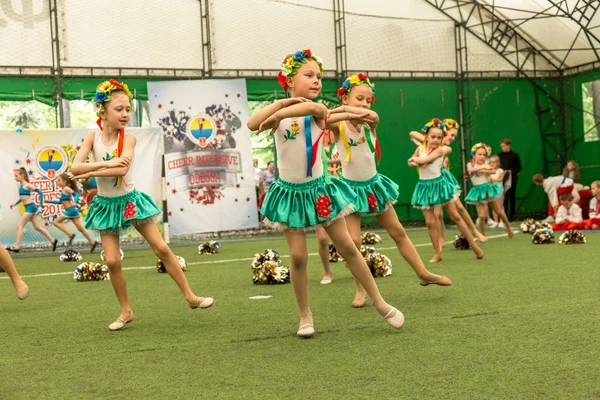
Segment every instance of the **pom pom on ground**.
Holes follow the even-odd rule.
[[[73,277],[74,280],[79,282],[84,281],[110,280],[110,276],[109,271],[107,266],[99,263],[89,262],[84,262],[78,266],[75,270]]]
[[[523,234],[524,233],[533,233],[534,229],[534,227],[536,223],[532,218],[529,218],[520,223],[520,228]]]
[[[214,254],[219,253],[220,249],[220,242],[216,241],[209,241],[204,243],[203,243],[198,246],[198,254],[202,255],[205,254]]]
[[[362,245],[360,251],[368,266],[371,272],[374,277],[383,277],[388,276],[392,274],[392,264],[390,259],[386,256],[377,252],[375,248]]]
[[[100,257],[102,261],[105,261],[105,253],[103,249],[100,254]],[[122,261],[124,258],[124,253],[120,248],[119,252],[120,250],[120,257]]]
[[[251,267],[253,271],[253,277],[252,279],[254,284],[282,284],[290,281],[289,268],[282,265],[279,254],[274,249],[266,249],[265,251],[255,254],[251,264]]]
[[[532,244],[550,244],[555,243],[555,237],[554,232],[552,228],[544,227],[546,228],[542,228],[536,229],[532,235]]]
[[[338,253],[336,248],[334,244],[329,244],[329,261],[332,262],[342,262],[344,261],[340,254]]]
[[[156,265],[157,272],[162,273],[166,273],[167,271],[162,260],[158,259]],[[179,265],[184,273],[187,269],[187,265],[186,262],[184,258],[180,256],[176,256],[177,262],[178,260]]]
[[[586,239],[585,235],[582,231],[576,230],[568,230],[562,234],[559,238],[559,244],[567,245],[572,244],[582,244],[586,243]]]
[[[470,245],[466,238],[462,235],[461,236],[460,234],[455,236],[455,240],[453,241],[453,245],[455,249],[460,250],[466,250],[470,249]]]
[[[68,249],[63,252],[59,257],[60,261],[62,262],[81,261],[82,259],[82,255],[77,251],[72,249]]]
[[[365,233],[361,235],[362,240],[362,244],[375,244],[380,243],[382,239],[381,238],[378,234],[371,232],[365,232]]]

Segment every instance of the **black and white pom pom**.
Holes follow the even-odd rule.
[[[102,261],[105,261],[105,253],[103,249],[100,254],[100,257]],[[120,257],[122,261],[124,258],[124,253],[120,248]]]
[[[82,255],[77,251],[72,249],[68,249],[63,252],[59,257],[60,261],[65,262],[77,261],[81,261],[82,259]]]
[[[531,218],[527,218],[529,219],[525,219],[520,225],[520,228],[523,233],[533,233],[534,229],[533,229],[536,224],[536,222]]]
[[[332,262],[342,262],[344,261],[340,254],[338,253],[336,248],[334,244],[329,244],[329,261]]]
[[[89,262],[84,262],[78,266],[75,270],[73,277],[74,280],[80,282],[85,281],[110,280],[110,276],[109,271],[107,266],[99,263]]]
[[[252,279],[254,284],[282,284],[290,281],[289,268],[284,266],[281,261],[279,254],[273,249],[266,249],[265,251],[255,254],[250,266],[253,271],[253,275]]]
[[[167,271],[162,260],[158,259],[156,265],[157,272],[162,273],[166,273]],[[184,273],[187,269],[187,265],[186,262],[184,258],[180,256],[176,256],[177,262],[178,260],[179,265]]]
[[[214,254],[219,253],[220,249],[220,242],[218,241],[209,241],[204,243],[203,243],[198,246],[198,254],[202,255],[205,254]]]
[[[586,244],[586,239],[585,235],[582,231],[576,230],[570,230],[563,233],[559,238],[559,244],[567,245],[572,244]]]
[[[365,233],[361,235],[362,240],[362,244],[375,244],[380,243],[382,239],[381,238],[378,234],[371,232],[365,232]]]
[[[553,229],[551,228],[540,228],[534,231],[532,235],[532,244],[550,244],[555,243],[555,237]]]
[[[454,248],[458,250],[466,250],[470,249],[470,245],[466,238],[462,235],[458,234],[460,235],[456,235],[454,240],[453,243]]]

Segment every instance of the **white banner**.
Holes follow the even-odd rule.
[[[257,202],[254,181],[250,134],[246,126],[248,109],[245,79],[148,82],[149,107],[152,124],[160,128],[164,134],[165,170],[167,181],[167,198],[170,233],[174,235],[250,228],[258,226]]]
[[[23,167],[27,170],[31,183],[42,191],[45,201],[59,199],[61,193],[55,181],[61,173],[70,171],[70,166],[88,130],[84,129],[72,129],[22,130],[0,130],[0,184],[3,190],[0,191],[0,242],[5,245],[14,243],[17,225],[24,211],[22,204],[11,210],[9,206],[17,201],[19,184],[15,181],[13,171]],[[133,179],[136,188],[152,196],[157,204],[162,207],[160,182],[162,157],[162,135],[159,130],[144,128],[128,128],[127,131],[136,135],[137,141],[133,166]],[[61,205],[48,204],[44,211],[40,210],[41,222],[59,242],[68,240],[65,234],[53,227],[51,223],[63,210]],[[82,214],[87,214],[87,208],[97,191],[94,179],[80,183],[83,189],[81,196]],[[23,244],[31,244],[48,241],[28,223],[23,239]],[[71,224],[68,228],[77,235],[75,240],[86,240]],[[123,233],[124,237],[138,236],[134,229],[130,229]],[[34,203],[39,204],[38,193],[32,193]]]

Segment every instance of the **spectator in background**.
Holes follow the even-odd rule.
[[[263,186],[266,186],[266,184],[270,184],[274,182],[276,178],[274,170],[275,165],[273,161],[269,161],[267,164],[267,168],[265,172],[264,170],[263,177]]]
[[[253,160],[254,172],[254,177],[256,189],[257,199],[258,199],[261,193],[261,187],[264,179],[264,175],[262,169],[258,167],[258,159],[254,158]]]
[[[510,171],[511,180],[510,189],[507,190],[505,194],[505,199],[504,206],[509,220],[514,220],[516,205],[516,192],[518,180],[518,174],[522,169],[522,167],[519,155],[511,150],[511,139],[505,138],[500,141],[501,151],[498,155],[500,159],[500,167],[505,171]]]
[[[580,183],[581,177],[580,170],[579,166],[575,161],[571,160],[566,165],[563,171],[562,175],[573,180],[574,183]]]

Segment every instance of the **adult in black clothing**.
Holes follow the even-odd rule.
[[[522,169],[522,167],[519,155],[511,150],[511,140],[506,138],[505,138],[500,141],[501,151],[498,155],[500,162],[501,168],[506,171],[511,171],[511,188],[506,192],[504,206],[507,214],[510,220],[514,220],[516,204],[515,196],[518,182],[518,174]],[[510,211],[509,208],[509,203],[510,205]]]

